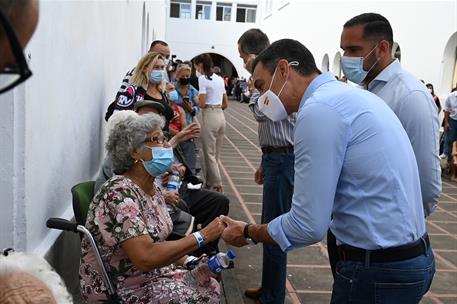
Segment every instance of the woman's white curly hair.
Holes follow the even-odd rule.
[[[20,252],[11,252],[6,256],[0,253],[0,278],[3,277],[7,280],[12,274],[21,273],[25,273],[33,276],[45,284],[52,293],[56,303],[61,304],[73,303],[72,297],[68,291],[61,277],[53,269],[45,259],[41,257]]]

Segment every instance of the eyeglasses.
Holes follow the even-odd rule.
[[[24,81],[29,78],[32,74],[28,66],[21,46],[13,29],[5,16],[0,9],[0,28],[4,28],[3,29],[8,39],[8,41],[15,59],[15,63],[12,65],[4,68],[0,70],[0,94],[5,92],[13,88]],[[4,52],[2,49],[2,53]]]
[[[145,142],[151,142],[157,144],[163,144],[167,142],[168,141],[166,136],[162,135],[158,135],[160,136],[154,136],[146,139]]]

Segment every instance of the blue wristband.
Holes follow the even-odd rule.
[[[198,231],[196,232],[194,232],[193,235],[196,239],[200,248],[204,247],[205,246],[205,242],[200,232]]]

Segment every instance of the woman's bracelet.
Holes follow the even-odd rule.
[[[205,246],[205,242],[203,237],[199,231],[195,232],[194,231],[193,235],[196,239],[200,248],[204,247]]]

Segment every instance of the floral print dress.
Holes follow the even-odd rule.
[[[135,267],[121,247],[121,243],[128,239],[148,234],[154,242],[163,242],[172,231],[172,222],[170,218],[160,189],[156,188],[156,195],[152,196],[148,195],[129,178],[122,176],[114,176],[105,183],[96,195],[90,205],[86,222],[86,228],[90,231],[98,246],[102,259],[119,296],[123,303],[165,303],[169,304],[178,303],[220,303],[220,288],[218,282],[210,276],[207,264],[201,264],[191,272],[180,268],[174,270],[170,267],[155,268],[148,272],[143,272]],[[107,301],[106,289],[103,283],[101,273],[93,252],[86,237],[82,241],[81,262],[79,271],[82,297],[89,303],[102,303]]]

